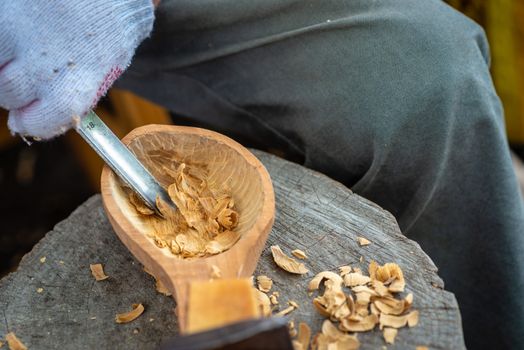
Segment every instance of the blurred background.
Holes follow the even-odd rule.
[[[73,132],[50,142],[35,143],[29,147],[21,140],[10,135],[6,126],[7,111],[0,110],[0,273],[0,277],[15,269],[23,255],[29,251],[55,224],[64,219],[76,208],[88,198],[99,191],[99,177],[103,161]],[[485,28],[491,47],[493,80],[504,105],[507,131],[510,145],[516,156],[516,163],[524,157],[524,19],[524,0],[447,0],[449,4],[470,17]],[[128,92],[112,89],[99,105],[97,112],[118,136],[122,137],[135,127],[151,123],[174,123],[189,126],[191,122],[179,116],[172,115],[163,109]],[[521,178],[524,184],[524,172]]]

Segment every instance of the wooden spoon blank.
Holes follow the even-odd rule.
[[[268,172],[259,160],[243,146],[221,134],[197,128],[161,125],[148,125],[134,130],[122,140],[161,183],[167,185],[167,180],[159,168],[149,156],[147,151],[163,149],[175,155],[179,161],[206,164],[209,170],[209,181],[226,182],[230,184],[234,201],[240,215],[240,220],[237,229],[241,234],[241,239],[230,249],[217,255],[203,258],[183,259],[175,256],[165,248],[158,248],[146,234],[148,229],[128,200],[115,175],[107,166],[103,169],[101,179],[101,191],[104,206],[110,222],[118,236],[136,258],[162,282],[173,294],[177,302],[177,309],[180,327],[184,331],[187,308],[188,285],[192,281],[211,279],[214,264],[220,269],[223,278],[239,278],[252,276],[274,221],[275,205],[273,188]]]

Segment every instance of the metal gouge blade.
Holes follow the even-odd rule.
[[[135,156],[116,136],[94,112],[92,110],[82,118],[76,127],[76,130],[82,137],[99,155],[112,170],[132,189],[142,198],[146,205],[155,211],[158,215],[162,216],[156,205],[156,198],[158,196],[167,203],[174,205],[165,190],[151,174],[138,160]]]

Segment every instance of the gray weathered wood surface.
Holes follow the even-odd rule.
[[[18,270],[0,281],[0,339],[11,330],[31,349],[152,349],[168,338],[177,335],[176,319],[173,313],[175,301],[155,292],[154,282],[116,237],[103,210],[100,196],[96,195],[81,206],[67,219],[57,225],[22,261]],[[366,269],[371,258],[381,263],[397,262],[403,270],[407,281],[407,290],[414,293],[414,308],[420,310],[420,323],[415,328],[399,330],[395,345],[389,345],[387,349],[412,349],[421,344],[433,349],[464,349],[460,315],[455,297],[445,290],[434,265],[418,244],[403,237],[392,215],[325,176],[259,151],[255,155],[261,159],[271,174],[276,193],[277,213],[275,224],[255,274],[266,274],[274,279],[273,290],[279,291],[281,304],[291,299],[299,302],[300,308],[289,316],[297,322],[307,322],[316,333],[322,319],[314,310],[306,291],[308,283],[315,273],[348,264]],[[279,269],[272,261],[269,246],[278,243],[286,253],[295,248],[305,250],[310,258],[305,262],[311,272],[305,276],[291,275]],[[116,313],[128,311],[133,303],[144,303],[146,310],[141,317],[129,324],[115,324],[114,319]],[[377,330],[358,335],[364,349],[380,349],[384,344],[381,332]],[[88,266],[93,263],[103,263],[109,279],[95,283]],[[359,247],[356,236],[363,236],[373,242],[370,246]],[[362,255],[364,263],[358,263]],[[39,260],[46,256],[45,263]]]

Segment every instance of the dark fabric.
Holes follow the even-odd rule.
[[[438,0],[266,0],[262,1],[246,0],[165,0],[160,7],[153,37],[142,46],[133,64],[119,84],[165,106],[174,112],[208,124],[223,132],[241,136],[256,144],[283,150],[286,155],[339,181],[393,213],[405,235],[417,241],[436,263],[448,289],[456,294],[461,309],[467,345],[471,348],[524,348],[524,216],[523,203],[512,167],[504,130],[503,113],[489,74],[488,46],[482,28]]]

